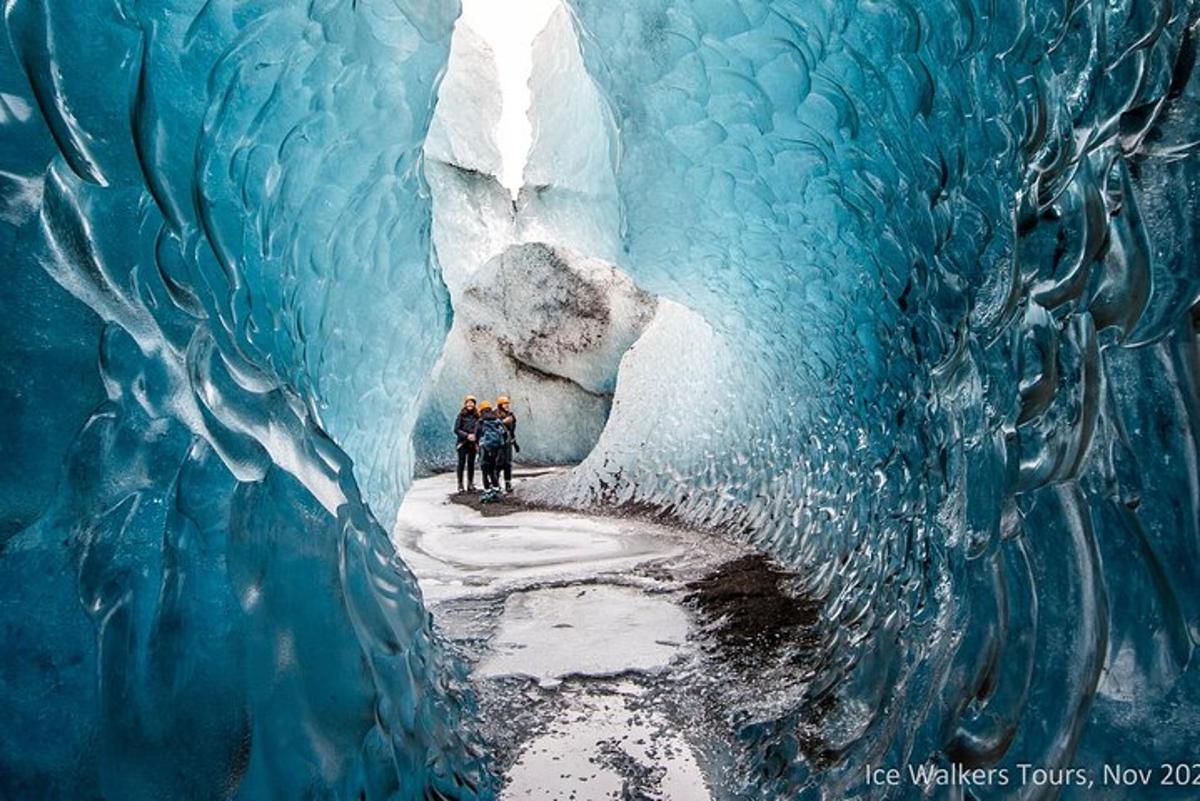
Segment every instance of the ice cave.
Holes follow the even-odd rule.
[[[1192,666],[1200,619],[1200,0],[254,0],[6,0],[0,56],[0,252],[7,270],[0,333],[0,799],[638,799],[1190,799],[1200,796],[1200,668]],[[488,518],[434,496],[454,452],[445,438],[462,396],[482,384],[510,394],[522,416],[523,512]],[[490,31],[469,21],[486,3],[494,19],[542,8],[524,47],[528,109],[507,103]],[[509,565],[512,521],[525,521],[527,561],[501,579],[485,565]],[[515,167],[500,136],[512,118],[528,130]],[[596,575],[556,573],[582,547]]]

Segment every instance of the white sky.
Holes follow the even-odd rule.
[[[531,71],[531,48],[534,37],[545,25],[550,14],[561,0],[462,0],[463,11],[460,23],[464,22],[488,42],[495,54],[502,93],[502,113],[497,129],[497,141],[502,159],[501,183],[508,188],[515,198],[522,184],[522,175],[532,138],[531,127],[526,115],[530,102],[528,82]]]

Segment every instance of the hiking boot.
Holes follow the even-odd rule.
[[[460,481],[457,486],[457,492],[461,494],[464,490],[463,485]]]
[[[472,493],[477,491],[475,485],[473,484],[468,484],[467,491]],[[460,486],[460,491],[462,491],[461,488]]]
[[[505,492],[506,494],[510,494],[513,492],[513,488],[511,483],[506,483]]]

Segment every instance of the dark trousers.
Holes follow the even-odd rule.
[[[512,479],[513,447],[510,442],[501,452],[500,461],[500,465],[506,485],[511,485]],[[499,475],[497,475],[497,486],[499,486]]]
[[[481,452],[482,465],[481,465],[483,485],[484,489],[496,488],[500,488],[500,472],[502,456],[502,451],[484,448]]]
[[[474,481],[476,454],[476,449],[472,446],[463,445],[457,449],[457,480],[460,487],[463,485],[464,465],[466,469],[468,485],[473,485]]]

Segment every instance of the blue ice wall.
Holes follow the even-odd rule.
[[[429,206],[419,158],[458,3],[195,0],[163,2],[16,0],[5,5],[5,43],[0,49],[0,249],[7,269],[0,326],[0,470],[0,796],[7,798],[490,798],[492,788],[468,725],[471,708],[459,670],[435,641],[418,589],[374,516],[389,522],[411,468],[408,442],[416,396],[447,331],[446,295],[428,253]]]
[[[632,4],[571,0],[587,62],[622,132],[617,173],[624,225],[622,266],[646,289],[682,302],[706,317],[740,354],[723,385],[737,387],[703,437],[620,442],[613,431],[597,484],[612,496],[665,506],[687,521],[742,528],[781,558],[808,569],[807,592],[823,600],[824,647],[814,666],[794,678],[807,684],[803,702],[743,727],[747,795],[768,798],[918,795],[919,788],[864,788],[864,765],[946,764],[1059,767],[1185,759],[1200,712],[1200,679],[1190,661],[1200,632],[1197,297],[1200,286],[1200,105],[1195,2],[950,1],[653,0]],[[971,797],[1052,796],[1061,787],[976,787]],[[1128,788],[1065,789],[1067,797],[1127,797]]]

